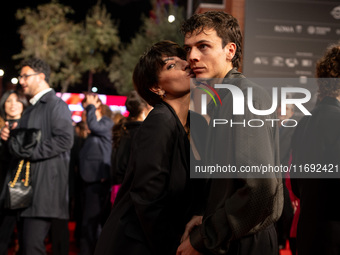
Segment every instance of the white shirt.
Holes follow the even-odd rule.
[[[30,99],[29,102],[33,105],[35,105],[43,95],[47,93],[52,90],[52,88],[48,88],[48,89],[43,90],[35,95],[35,96]]]

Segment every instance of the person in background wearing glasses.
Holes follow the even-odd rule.
[[[19,78],[24,94],[30,97],[31,106],[26,109],[18,124],[24,133],[27,129],[33,128],[41,130],[41,139],[36,145],[28,150],[24,150],[21,145],[14,147],[12,141],[16,138],[11,135],[8,123],[2,130],[1,137],[3,141],[8,141],[7,145],[12,152],[13,156],[22,159],[28,159],[31,163],[31,183],[33,190],[33,200],[31,205],[22,211],[20,215],[23,221],[23,241],[22,246],[24,254],[46,254],[46,250],[44,240],[48,233],[52,222],[56,220],[66,222],[62,225],[67,227],[67,221],[69,217],[68,206],[68,186],[70,151],[73,144],[73,139],[74,129],[72,125],[71,113],[67,105],[63,100],[56,96],[55,91],[49,86],[50,69],[49,65],[41,59],[33,58],[23,62]],[[15,123],[12,128],[17,126]],[[52,230],[52,239],[54,238]]]

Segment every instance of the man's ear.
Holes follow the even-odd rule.
[[[236,53],[236,51],[237,47],[235,43],[231,42],[227,44],[224,49],[225,49],[226,55],[226,59],[230,61],[232,60]]]
[[[43,73],[39,73],[39,76],[41,80],[45,80],[45,74]]]

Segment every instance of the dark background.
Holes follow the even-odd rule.
[[[0,42],[0,69],[3,69],[5,73],[3,79],[3,86],[9,82],[11,78],[18,76],[19,71],[16,67],[20,62],[12,60],[12,56],[21,52],[22,44],[18,33],[17,32],[23,20],[20,21],[16,20],[15,15],[17,9],[28,7],[34,8],[41,4],[49,3],[49,0],[30,0],[21,1],[13,0],[11,1],[6,1],[1,9],[0,14],[1,33]],[[101,3],[105,5],[107,9],[111,14],[111,18],[119,23],[119,32],[121,40],[124,43],[129,42],[131,38],[138,30],[141,24],[141,15],[144,14],[148,16],[152,7],[149,0],[102,0]],[[97,0],[89,0],[75,1],[59,0],[60,3],[72,7],[75,12],[73,19],[77,22],[84,20],[89,9],[97,3]],[[110,94],[116,94],[115,89],[106,89],[98,92]],[[70,89],[70,92],[80,92],[84,90],[84,88],[78,86]]]
[[[311,78],[315,77],[315,69],[317,60],[323,55],[326,49],[330,44],[335,43],[340,40],[340,19],[331,14],[335,9],[340,7],[340,0],[334,0],[323,1],[315,0],[301,0],[297,1],[281,0],[246,0],[244,44],[244,56],[243,71],[247,77],[264,77],[295,78],[304,77]]]

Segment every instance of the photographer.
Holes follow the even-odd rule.
[[[110,172],[111,162],[112,140],[112,134],[113,122],[111,116],[112,112],[107,106],[102,103],[96,94],[87,94],[82,103],[86,113],[86,120],[90,133],[86,139],[82,148],[79,153],[79,169],[82,180],[82,209],[83,213],[82,218],[80,242],[80,255],[93,254],[98,235],[101,225],[105,221],[104,210],[110,194]]]

